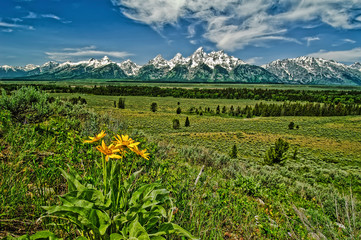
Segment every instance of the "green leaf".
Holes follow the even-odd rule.
[[[150,240],[166,240],[166,239],[160,236],[153,236],[155,237],[150,237]]]
[[[110,235],[110,240],[122,240],[127,239],[125,238],[121,235],[117,233],[114,233]]]
[[[49,231],[40,231],[42,232],[38,232],[31,236],[30,237],[29,239],[32,240],[59,240],[62,238],[57,238],[54,233],[53,233]]]
[[[193,236],[186,230],[176,224],[172,223],[165,223],[163,224],[162,224],[157,233],[151,234],[148,236],[155,236],[168,235],[174,233],[180,236],[183,236],[188,238],[192,240],[198,240],[200,239]]]
[[[129,238],[131,239],[146,240],[150,240],[148,233],[146,231],[141,225],[138,221],[139,220],[135,220],[130,224],[129,229],[130,227],[129,234]]]
[[[90,212],[89,219],[93,225],[97,227],[99,230],[100,235],[104,235],[111,224],[111,220],[109,216],[105,213],[99,210],[93,210]]]
[[[64,177],[67,181],[68,183],[68,187],[69,191],[78,190],[84,190],[85,188],[85,186],[81,184],[78,180],[79,176],[74,170],[73,172],[69,166],[69,173],[68,173],[62,169],[59,169]]]
[[[87,238],[83,236],[80,236],[75,239],[77,240],[89,240]]]

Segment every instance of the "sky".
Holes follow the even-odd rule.
[[[222,50],[251,64],[262,65],[278,59],[293,58],[301,56],[321,57],[348,64],[361,60],[361,0],[0,0],[0,65],[23,66],[27,64],[43,64],[49,61],[79,61],[94,58],[99,59],[106,55],[113,61],[119,62],[129,59],[141,65],[146,63],[160,53],[168,61],[178,52],[186,57],[202,46],[206,52]]]

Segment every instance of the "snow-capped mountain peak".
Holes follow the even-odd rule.
[[[155,58],[149,61],[147,65],[152,65],[156,68],[160,69],[161,68],[168,68],[170,67],[167,60],[164,59],[161,54],[158,54]]]
[[[101,62],[103,65],[108,64],[112,62],[107,56],[104,56],[101,60]]]
[[[355,62],[354,64],[350,65],[351,68],[356,69],[361,71],[361,63],[359,62]]]
[[[308,56],[303,56],[301,57],[281,60],[277,60],[263,66],[262,67],[284,80],[292,83],[311,84],[324,84],[327,82],[330,84],[338,84],[357,85],[361,80],[361,72],[351,68],[351,67],[341,63],[336,62],[332,60],[328,60],[320,58],[316,58]]]
[[[142,67],[140,66],[128,59],[128,60],[122,62],[117,64],[125,73],[125,74],[129,76],[133,76],[137,74],[138,74],[139,70]]]

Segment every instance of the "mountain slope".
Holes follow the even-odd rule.
[[[282,80],[289,83],[306,84],[315,84],[338,85],[361,85],[361,71],[341,63],[336,62],[331,60],[327,60],[319,58],[307,57],[298,57],[300,58],[287,59],[274,61],[266,65],[262,66],[267,70],[277,76]]]
[[[185,82],[212,82],[219,83],[223,82],[246,83],[277,83],[300,84],[348,85],[361,85],[361,63],[357,62],[349,66],[331,60],[309,57],[302,57],[290,59],[277,60],[261,67],[247,64],[243,61],[235,57],[228,55],[222,51],[214,51],[207,54],[203,48],[198,48],[193,54],[188,57],[184,57],[179,53],[174,56],[171,60],[166,60],[160,55],[158,55],[143,66],[138,65],[130,60],[127,60],[120,63],[113,62],[106,56],[99,60],[91,58],[87,61],[58,63],[52,61],[40,66],[30,64],[23,67],[11,66],[5,65],[0,67],[0,79],[12,79],[16,78],[25,79],[45,79],[49,80],[78,79],[85,79],[89,78],[100,79],[120,79],[150,81]]]

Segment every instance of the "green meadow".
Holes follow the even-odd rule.
[[[191,108],[216,110],[218,106],[227,110],[238,107],[253,106],[260,103],[284,103],[246,99],[200,99],[136,96],[111,96],[71,93],[47,93],[48,97],[54,97],[58,102],[48,103],[45,98],[42,107],[18,117],[25,108],[19,108],[15,114],[8,110],[16,103],[6,105],[2,100],[1,120],[0,131],[0,237],[12,239],[22,236],[26,239],[110,239],[111,233],[122,232],[122,237],[111,235],[116,239],[318,239],[361,239],[361,115],[320,117],[292,116],[266,117],[237,117],[222,113],[215,115],[190,113]],[[106,174],[98,162],[101,156],[94,145],[84,144],[83,140],[100,133],[103,129],[108,135],[104,138],[109,144],[115,134],[128,135],[140,143],[141,149],[146,149],[150,154],[149,160],[137,157],[130,150],[119,165],[123,182],[129,181],[132,172],[143,170],[136,180],[135,189],[142,184],[159,184],[169,192],[172,202],[161,206],[172,211],[172,216],[154,215],[155,226],[142,221],[145,215],[139,211],[121,223],[117,221],[102,234],[97,235],[94,229],[102,226],[99,215],[96,220],[90,219],[93,229],[80,220],[80,213],[72,212],[69,216],[62,212],[53,217],[45,206],[64,206],[65,200],[59,197],[71,190],[71,181],[66,181],[61,170],[74,169],[78,174],[76,179],[85,186],[89,184],[103,194],[108,191],[102,180]],[[333,87],[265,85],[225,85],[229,87],[316,90],[338,90]],[[194,88],[218,88],[226,86],[207,84],[174,84],[142,83],[147,86]],[[168,220],[184,229],[187,233],[169,228],[161,238],[155,238]],[[58,84],[87,86],[95,83],[82,81]],[[79,97],[86,100],[86,104],[73,104],[68,100]],[[276,142],[280,139],[285,141],[283,150],[277,150]],[[24,92],[19,105],[26,105],[29,100]],[[37,232],[45,234],[48,238],[31,238]],[[270,163],[265,160],[272,155],[280,158]],[[121,97],[124,101],[124,108],[118,108],[118,102]],[[156,111],[151,111],[151,103],[157,103]],[[110,159],[109,164],[118,164],[120,160]],[[187,116],[191,125],[186,128],[185,123]],[[136,231],[134,220],[141,225]],[[106,83],[117,85],[126,85],[130,83]],[[123,215],[132,209],[118,211]],[[339,90],[360,90],[346,87]],[[298,127],[290,129],[291,121]],[[174,119],[179,120],[179,126],[174,125]],[[2,99],[12,96],[4,93]],[[139,235],[130,237],[135,231]],[[90,199],[80,199],[84,203]],[[151,211],[146,207],[142,211]]]

